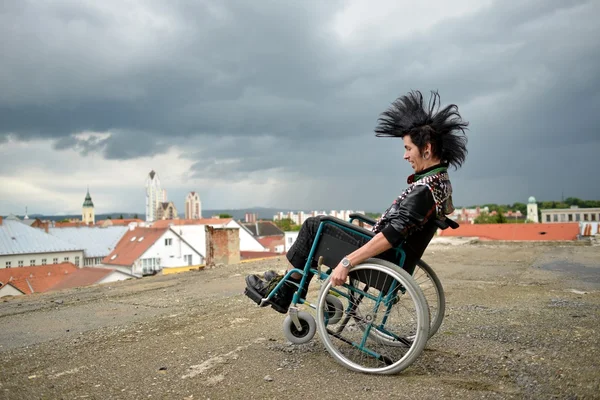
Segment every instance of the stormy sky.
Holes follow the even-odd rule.
[[[438,90],[443,105],[456,103],[463,118],[470,122],[467,161],[461,169],[451,172],[455,205],[525,202],[531,194],[539,200],[559,200],[561,196],[600,200],[599,170],[600,162],[600,2],[591,0],[453,1],[350,0],[346,1],[214,0],[165,1],[83,0],[44,1],[2,0],[0,8],[0,215],[29,213],[56,214],[80,212],[88,185],[98,212],[144,212],[146,175],[154,168],[174,204],[182,211],[186,193],[199,191],[204,208],[241,208],[257,206],[297,209],[349,209],[382,212],[405,187],[411,168],[404,159],[402,140],[375,138],[373,131],[380,113],[396,98],[415,88],[428,96],[430,90]]]

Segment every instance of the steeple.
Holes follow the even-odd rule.
[[[88,186],[87,192],[83,205],[83,207],[94,207],[89,191],[89,187]]]
[[[91,198],[89,191],[89,186],[87,192],[82,208],[82,222],[87,225],[93,225],[95,222],[95,218],[94,205]]]

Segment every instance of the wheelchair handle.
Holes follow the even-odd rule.
[[[355,219],[368,224],[371,225],[375,225],[376,221],[373,219],[364,215],[365,214],[356,213],[352,213],[349,215],[350,221],[351,224]]]

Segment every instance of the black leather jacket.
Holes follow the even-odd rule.
[[[447,164],[439,164],[413,175],[409,176],[408,181],[410,185],[392,204],[381,217],[373,228],[374,233],[381,232],[394,248],[404,242],[404,247],[407,257],[404,266],[412,266],[422,256],[427,246],[435,234],[437,227],[435,219],[443,219],[454,210],[452,203],[452,188],[447,171]]]

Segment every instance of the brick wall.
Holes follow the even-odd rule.
[[[212,266],[220,264],[235,264],[240,262],[240,249],[239,228],[213,228],[206,224],[206,259],[205,261],[207,266]]]

